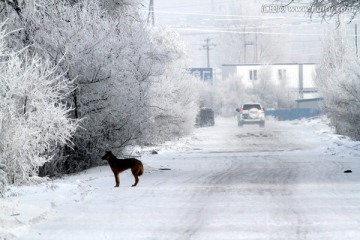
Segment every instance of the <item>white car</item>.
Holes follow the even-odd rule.
[[[238,122],[238,126],[242,127],[245,124],[259,124],[260,128],[265,126],[265,111],[263,107],[262,107],[260,103],[244,103],[241,108],[237,108],[236,110],[238,113],[237,118]]]

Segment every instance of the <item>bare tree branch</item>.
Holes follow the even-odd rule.
[[[2,2],[6,5],[7,5],[11,6],[21,19],[22,17],[22,9],[21,9],[17,0],[0,0],[0,2]]]

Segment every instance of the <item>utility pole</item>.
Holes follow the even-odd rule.
[[[211,44],[210,42],[211,40],[210,38],[206,38],[204,41],[205,41],[205,43],[203,46],[202,44],[203,50],[204,48],[207,52],[207,68],[210,68],[210,50],[214,49],[211,47],[215,47],[216,46],[215,44]]]
[[[255,44],[254,42],[255,48],[255,53],[254,51],[255,58],[254,56],[255,60],[255,63],[258,63],[258,37],[257,28],[255,28]]]
[[[355,24],[355,41],[356,55],[358,58],[358,42],[357,37],[358,39],[357,32],[357,24]]]
[[[147,20],[148,25],[150,22],[151,19],[151,23],[153,27],[155,23],[154,20],[154,0],[150,0],[149,7],[148,15]]]
[[[257,28],[255,28],[255,35],[253,39],[251,40],[247,40],[246,26],[245,28],[244,26],[243,41],[243,57],[244,55],[243,62],[246,63],[247,61],[247,47],[249,46],[253,46],[254,48],[253,53],[254,56],[253,61],[256,63],[258,60],[258,46],[257,41],[258,43],[257,34]]]

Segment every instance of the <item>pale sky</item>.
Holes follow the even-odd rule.
[[[229,31],[229,23],[235,23],[234,29],[231,26],[231,35],[235,38],[240,37],[246,34],[250,37],[255,34],[252,26],[256,25],[256,30],[257,34],[270,35],[282,46],[286,47],[285,51],[287,56],[283,58],[283,62],[318,62],[321,49],[321,43],[325,38],[325,33],[330,24],[323,21],[316,16],[311,20],[307,14],[303,12],[269,13],[264,13],[265,7],[274,2],[273,0],[256,0],[252,1],[244,0],[184,0],[180,1],[170,0],[154,0],[155,20],[155,25],[170,25],[174,31],[178,32],[190,50],[190,67],[206,67],[206,51],[202,50],[206,38],[210,38],[212,44],[216,44],[210,52],[210,60],[212,67],[220,68],[227,53],[222,47],[227,44],[225,39],[219,39],[219,34],[225,31]],[[360,23],[357,19],[353,23],[348,25],[348,33],[350,42],[354,37],[354,23]],[[232,13],[236,6],[241,9]],[[144,5],[147,6],[149,1],[144,1]],[[303,6],[299,4],[295,6]]]

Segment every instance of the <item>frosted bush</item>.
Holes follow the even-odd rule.
[[[52,66],[48,61],[45,61],[36,55],[31,56],[26,50],[19,52],[13,52],[7,51],[4,40],[5,34],[4,29],[0,33],[0,136],[0,150],[1,154],[0,165],[6,165],[6,170],[7,182],[13,184],[17,184],[26,181],[31,177],[37,175],[38,168],[46,162],[51,160],[53,152],[60,146],[64,145],[70,142],[72,136],[77,128],[78,122],[69,118],[70,105],[64,99],[74,90],[72,82],[59,73],[56,66]]]
[[[325,110],[330,119],[331,123],[336,129],[339,134],[347,135],[356,140],[360,140],[360,67],[360,62],[350,44],[345,41],[346,37],[345,29],[342,25],[337,28],[329,32],[328,37],[324,43],[322,56],[317,73],[316,83],[324,97],[324,103]]]

